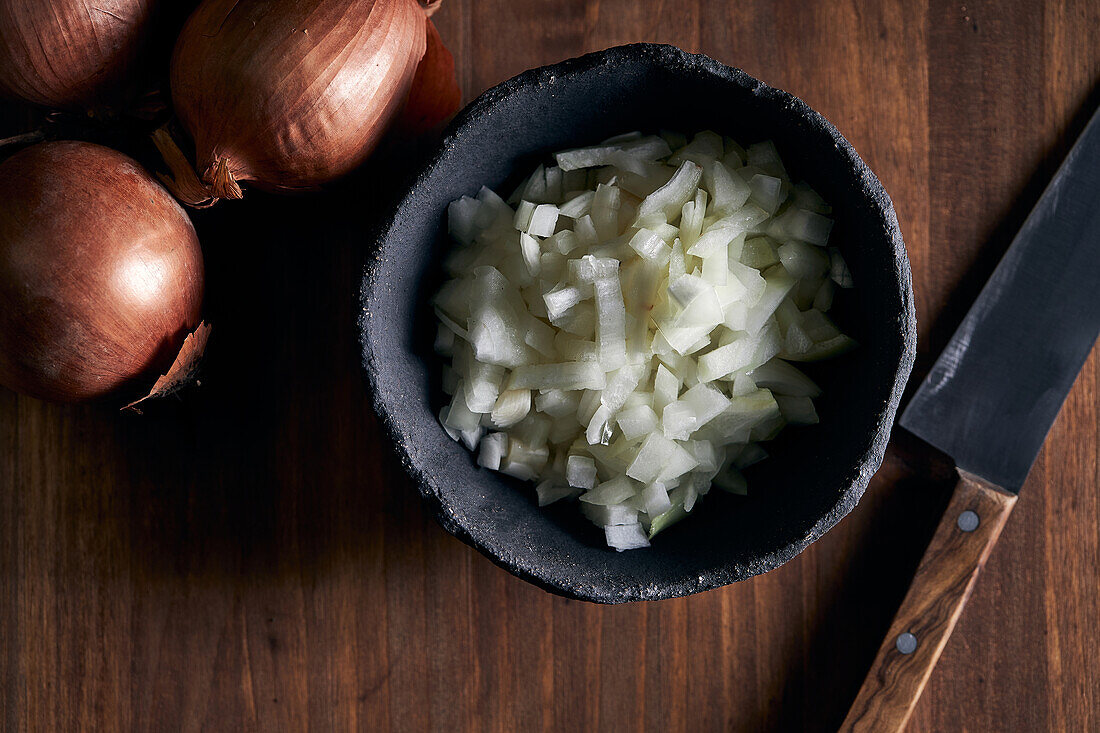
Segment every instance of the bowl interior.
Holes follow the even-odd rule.
[[[707,58],[663,46],[637,45],[618,48],[525,73],[491,90],[470,105],[453,124],[441,148],[398,207],[366,269],[362,318],[364,361],[378,409],[419,489],[436,504],[443,526],[513,572],[558,593],[601,602],[667,598],[707,589],[773,569],[795,555],[852,509],[880,464],[900,394],[912,363],[915,332],[908,264],[890,201],[875,178],[835,129],[800,101]],[[445,218],[447,203],[486,184],[504,195],[552,151],[587,144],[633,129],[693,132],[708,128],[732,136],[743,145],[772,138],[794,181],[807,180],[834,208],[835,226],[831,239],[846,257],[857,288],[838,292],[831,316],[861,344],[852,354],[805,369],[824,389],[816,403],[822,423],[811,427],[791,427],[766,446],[772,457],[746,471],[750,492],[746,498],[712,490],[692,516],[660,535],[651,548],[620,553],[605,548],[602,533],[567,502],[541,509],[535,504],[533,486],[477,467],[472,455],[445,435],[435,416],[446,400],[440,389],[440,359],[431,352],[436,323],[429,301],[444,277],[439,263],[449,247]]]

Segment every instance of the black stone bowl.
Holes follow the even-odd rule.
[[[377,410],[407,470],[445,528],[511,572],[546,589],[573,598],[606,603],[672,598],[710,589],[774,569],[797,555],[853,509],[882,460],[897,406],[915,356],[915,321],[909,265],[891,201],[880,183],[837,129],[802,101],[712,59],[667,46],[640,44],[614,48],[523,73],[485,92],[460,113],[383,230],[365,268],[360,321],[363,363]],[[440,388],[440,359],[431,352],[436,323],[429,301],[443,280],[440,263],[449,245],[445,216],[447,203],[486,184],[505,195],[551,151],[591,143],[631,129],[692,132],[710,128],[746,144],[772,138],[794,180],[806,180],[834,206],[833,240],[849,263],[857,288],[839,292],[831,315],[861,346],[842,358],[808,367],[824,391],[817,403],[821,425],[787,429],[767,447],[772,457],[746,471],[751,493],[745,498],[713,490],[689,518],[661,534],[650,548],[619,553],[604,546],[603,534],[566,501],[539,509],[532,486],[478,467],[470,453],[446,436],[436,417],[446,398]]]

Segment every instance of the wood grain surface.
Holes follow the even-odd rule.
[[[258,194],[195,215],[208,267],[207,315],[214,326],[203,385],[137,419],[102,407],[54,407],[0,389],[0,723],[7,730],[683,730],[836,730],[856,694],[949,498],[954,480],[949,461],[898,430],[884,465],[858,509],[799,558],[763,577],[687,599],[605,608],[556,598],[515,579],[438,528],[383,445],[357,366],[354,324],[356,273],[374,213],[396,192],[391,169],[409,161],[396,153],[361,176],[367,192],[346,185],[321,198],[274,199]],[[831,120],[861,153],[894,198],[913,266],[920,330],[917,383],[946,342],[1100,98],[1100,2],[1016,0],[804,2],[793,0],[447,0],[433,19],[454,52],[467,98],[526,68],[628,41],[661,41],[704,52],[800,96]],[[1094,350],[1070,396],[909,723],[913,731],[1100,730],[1100,491],[1100,362]],[[22,114],[9,105],[4,134],[18,133]]]

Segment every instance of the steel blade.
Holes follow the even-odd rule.
[[[1100,114],[1095,113],[948,345],[902,415],[901,425],[951,456],[959,467],[1010,491],[1019,491],[1062,404],[1100,332]]]

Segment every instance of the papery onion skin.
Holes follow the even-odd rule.
[[[461,103],[461,91],[457,82],[453,56],[443,43],[432,21],[426,19],[427,47],[424,56],[420,62],[404,110],[395,126],[401,134],[414,136],[431,132],[442,126],[458,109]]]
[[[248,181],[264,190],[283,191],[315,188],[354,169],[370,154],[388,125],[401,110],[426,46],[425,13],[416,0],[311,0],[303,3],[283,0],[205,0],[187,22],[174,51],[171,73],[172,98],[179,118],[196,143],[196,169],[217,198],[241,198],[239,182]]]
[[[149,384],[171,365],[185,337],[199,324],[203,289],[203,260],[196,232],[183,209],[137,162],[114,150],[84,142],[51,142],[25,149],[0,165],[0,383],[14,390],[50,401],[67,402],[89,400]]]
[[[56,109],[86,112],[120,98],[153,24],[155,0],[0,0],[0,91],[32,103]]]

